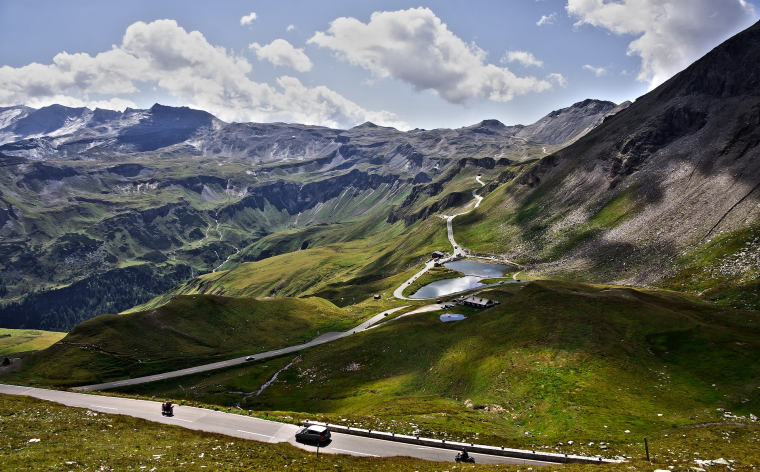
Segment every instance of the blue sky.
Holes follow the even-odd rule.
[[[529,124],[549,112],[590,97],[618,102],[637,98],[727,38],[758,20],[756,3],[739,0],[517,0],[453,2],[357,1],[204,2],[184,1],[0,1],[0,106],[23,104],[38,107],[53,103],[122,109],[126,106],[146,108],[157,102],[205,109],[228,121],[283,121],[349,127],[368,120],[401,128],[459,127],[494,118],[508,124]]]

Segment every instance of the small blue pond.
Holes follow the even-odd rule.
[[[446,267],[464,273],[464,277],[440,280],[431,283],[421,288],[412,295],[408,297],[412,299],[431,299],[485,286],[486,285],[479,282],[484,278],[497,277],[501,277],[505,272],[514,271],[516,267],[509,265],[496,264],[464,259],[443,264]]]
[[[444,322],[457,321],[466,319],[467,318],[463,315],[459,314],[444,314],[440,316],[440,321]]]

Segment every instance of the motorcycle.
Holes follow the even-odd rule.
[[[464,455],[467,453],[459,452],[455,458],[455,462],[458,463],[475,463],[475,459],[471,456],[467,455]]]
[[[173,416],[173,409],[174,407],[171,402],[167,401],[167,402],[162,403],[162,415],[165,416]]]

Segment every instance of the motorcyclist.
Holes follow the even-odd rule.
[[[474,459],[470,457],[466,449],[463,449],[462,451],[457,454],[456,459],[455,457],[456,462],[464,462],[468,463],[470,462],[474,462]]]

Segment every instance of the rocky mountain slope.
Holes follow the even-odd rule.
[[[533,124],[525,127],[516,134],[516,136],[539,141],[552,145],[558,145],[576,139],[585,134],[600,124],[604,119],[621,111],[630,106],[630,101],[617,105],[612,102],[588,99],[569,107],[554,111]]]
[[[202,132],[209,132],[224,124],[209,113],[184,107],[179,108],[162,106],[157,104],[148,110],[127,109],[123,112],[102,109],[72,108],[54,104],[35,111],[26,107],[13,107],[3,110],[7,125],[0,129],[0,151],[8,155],[20,156],[36,160],[84,155],[95,156],[105,153],[122,152],[128,153],[150,151],[182,142]]]
[[[457,221],[464,243],[484,252],[500,253],[532,266],[533,274],[570,276],[578,279],[636,284],[658,284],[677,289],[686,289],[715,300],[728,299],[737,306],[760,307],[757,255],[760,245],[760,24],[756,24],[718,47],[684,71],[612,117],[572,145],[536,163],[530,169],[493,193],[475,213]]]
[[[264,236],[302,228],[334,225],[324,242],[360,238],[381,230],[396,234],[413,222],[471,198],[467,183],[458,177],[473,170],[496,174],[504,167],[537,158],[549,144],[530,138],[514,136],[526,127],[508,127],[494,120],[459,129],[402,132],[368,123],[346,130],[287,124],[224,123],[203,111],[154,105],[151,109],[120,112],[53,106],[35,110],[19,106],[0,110],[2,121],[0,153],[0,273],[0,326],[66,329],[99,313],[123,311],[199,274],[223,269],[245,260],[259,260],[293,245],[278,245],[278,250],[253,245]],[[577,121],[576,134],[584,131],[589,120],[600,121],[612,104],[584,106],[571,116]],[[345,235],[345,223],[358,228]],[[571,123],[562,115],[564,129]],[[428,197],[406,199],[411,194]]]

